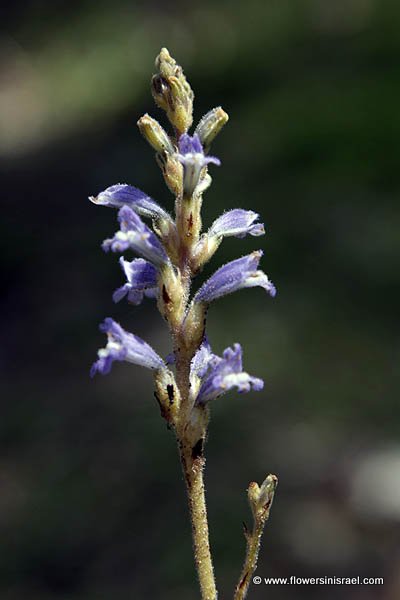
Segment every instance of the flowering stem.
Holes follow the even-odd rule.
[[[255,571],[257,565],[258,557],[264,525],[263,523],[259,522],[254,525],[253,532],[246,534],[247,543],[246,556],[242,571],[237,585],[235,591],[234,600],[242,600],[246,598],[252,575]]]
[[[181,460],[186,483],[190,516],[191,522],[195,562],[200,585],[202,600],[217,600],[217,594],[209,542],[209,537],[203,473],[205,458],[201,455],[196,457],[196,452],[202,452],[201,448],[193,449],[181,440],[179,443]]]
[[[262,535],[266,521],[268,520],[277,484],[277,479],[275,475],[269,475],[260,488],[255,482],[251,483],[248,491],[249,501],[252,509],[254,521],[252,532],[248,531],[246,527],[244,532],[247,544],[246,555],[242,571],[237,585],[235,589],[234,600],[244,600],[247,595],[252,576],[256,570]]]
[[[111,186],[90,200],[96,204],[118,208],[119,229],[112,238],[105,240],[102,246],[105,251],[122,252],[132,250],[141,256],[129,262],[121,255],[120,263],[127,281],[113,293],[113,299],[116,303],[126,296],[130,304],[139,305],[145,297],[156,298],[159,311],[169,325],[173,346],[173,357],[163,360],[152,347],[136,335],[127,332],[111,318],[106,318],[100,329],[108,336],[107,345],[98,351],[98,360],[92,365],[91,374],[109,372],[114,361],[124,361],[146,367],[154,372],[155,395],[162,416],[176,435],[187,491],[192,530],[195,561],[203,600],[217,600],[217,594],[210,549],[203,474],[205,462],[203,450],[209,422],[209,403],[235,387],[240,393],[263,390],[264,381],[243,371],[241,346],[237,343],[225,349],[221,357],[213,353],[206,335],[206,315],[211,302],[241,288],[261,286],[273,297],[277,291],[264,272],[257,268],[263,251],[257,251],[230,262],[217,270],[191,298],[190,291],[192,280],[214,254],[224,237],[260,236],[265,233],[263,224],[257,222],[259,215],[253,211],[238,209],[229,210],[215,220],[208,232],[202,232],[201,206],[203,193],[212,183],[207,171],[209,164],[220,165],[220,160],[208,154],[211,143],[228,119],[228,115],[218,106],[203,117],[192,136],[187,133],[193,122],[193,92],[182,70],[164,47],[156,60],[157,73],[152,77],[152,92],[157,105],[165,111],[175,134],[170,136],[156,120],[146,114],[138,120],[139,129],[154,150],[168,188],[175,195],[175,219],[144,192],[125,183]],[[245,599],[251,578],[256,566],[262,532],[268,517],[277,479],[270,474],[260,487],[254,482],[249,485],[249,499],[254,518],[253,533],[246,532],[247,550],[245,563],[235,594],[235,600]],[[152,220],[152,228],[145,224],[141,217]]]

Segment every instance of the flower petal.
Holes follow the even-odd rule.
[[[139,258],[131,261],[126,261],[124,257],[120,257],[119,262],[128,282],[116,290],[113,295],[114,302],[118,302],[128,294],[128,301],[133,304],[137,305],[142,302],[144,295],[151,297],[156,297],[158,293],[157,278],[157,269],[149,262]]]

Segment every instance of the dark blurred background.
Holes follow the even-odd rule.
[[[195,119],[220,103],[232,118],[212,148],[224,165],[213,169],[214,184],[204,197],[204,221],[207,226],[226,208],[241,207],[259,211],[267,228],[266,238],[224,241],[212,268],[261,246],[265,252],[262,266],[279,288],[275,301],[256,288],[219,300],[209,311],[209,335],[216,352],[238,340],[243,344],[247,371],[266,380],[263,394],[230,395],[215,402],[207,450],[207,487],[212,545],[221,598],[231,598],[245,552],[241,521],[251,522],[245,491],[249,482],[275,472],[281,480],[256,571],[261,576],[385,577],[385,586],[253,586],[249,598],[294,599],[394,600],[400,597],[400,467],[398,367],[400,132],[400,4],[394,0],[313,0],[166,2],[15,0],[3,6],[1,47],[0,143],[2,204],[1,237],[2,295],[0,501],[0,596],[2,600],[93,600],[147,598],[194,600],[198,598],[183,484],[173,436],[167,431],[152,397],[151,375],[138,367],[117,363],[110,375],[89,380],[88,371],[104,338],[97,328],[104,316],[111,316],[167,354],[170,349],[166,328],[150,300],[138,308],[112,304],[111,293],[123,280],[116,256],[104,255],[99,243],[116,230],[116,212],[90,204],[86,198],[119,181],[137,185],[172,210],[173,204],[149,148],[136,129],[136,120],[146,111],[166,122],[153,104],[149,87],[155,57],[165,45],[184,67],[196,94]]]

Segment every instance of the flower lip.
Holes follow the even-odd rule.
[[[119,262],[128,282],[113,292],[113,298],[114,302],[119,302],[127,295],[128,300],[131,304],[138,305],[143,301],[143,297],[155,298],[158,294],[157,277],[157,269],[150,263],[144,259],[138,258],[131,261],[126,261],[124,257],[120,257]]]
[[[184,155],[192,153],[192,154],[197,153],[204,154],[203,149],[199,136],[195,134],[191,136],[187,134],[183,134],[179,140],[179,150],[180,154]]]

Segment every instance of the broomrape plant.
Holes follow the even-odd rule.
[[[204,449],[210,414],[210,402],[235,387],[239,393],[262,390],[263,380],[247,373],[242,366],[242,347],[237,342],[220,356],[213,352],[206,334],[206,315],[211,302],[242,288],[260,286],[273,298],[276,292],[274,285],[258,266],[263,252],[259,250],[223,265],[191,296],[191,281],[212,257],[225,237],[261,236],[265,233],[257,212],[241,209],[229,210],[216,219],[208,231],[202,234],[201,211],[203,194],[212,182],[207,170],[220,165],[220,160],[208,154],[211,143],[229,118],[221,107],[212,109],[200,121],[192,136],[187,132],[192,124],[193,92],[181,68],[164,47],[155,61],[157,72],[152,79],[152,94],[157,105],[165,111],[174,132],[168,134],[156,120],[146,114],[138,120],[139,130],[156,152],[156,159],[161,169],[167,186],[175,197],[175,219],[140,189],[126,184],[115,184],[91,199],[93,203],[118,209],[119,228],[113,237],[104,241],[102,247],[106,252],[125,253],[132,251],[140,257],[129,261],[122,255],[119,260],[126,282],[113,293],[113,301],[118,302],[126,298],[129,303],[139,305],[145,297],[156,299],[158,309],[168,325],[171,336],[173,352],[165,361],[144,340],[126,331],[111,318],[106,318],[99,328],[107,335],[107,345],[98,351],[98,358],[91,368],[91,375],[109,373],[114,361],[126,361],[153,370],[155,394],[162,416],[175,433],[186,484],[193,537],[194,555],[203,600],[216,600],[217,594],[209,543],[203,476],[205,462]],[[260,487],[255,481],[249,484],[248,497],[254,520],[252,531],[245,528],[247,548],[243,569],[234,593],[234,600],[245,599],[256,566],[262,532],[269,514],[277,482],[275,475],[268,475]]]

